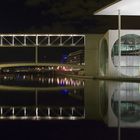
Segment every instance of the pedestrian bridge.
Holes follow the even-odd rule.
[[[59,47],[70,46],[77,47],[77,46],[81,47],[85,46],[85,35],[79,34],[0,34],[0,47],[38,47],[54,47],[52,46]]]
[[[17,63],[9,63],[5,64],[7,63],[3,64],[5,63],[1,64],[0,63],[0,68],[4,68],[17,67],[22,67],[26,66],[24,67],[33,66],[62,66],[76,68],[84,68],[84,65],[69,64],[54,63],[19,63],[15,62]]]

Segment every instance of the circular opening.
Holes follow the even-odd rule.
[[[101,44],[100,53],[100,69],[102,74],[105,75],[106,75],[107,71],[108,57],[108,47],[106,39],[103,39]]]
[[[136,76],[140,75],[140,56],[139,58],[140,54],[140,36],[138,35],[132,34],[128,34],[121,37],[121,46],[119,50],[118,39],[114,44],[112,50],[112,59],[114,66],[118,69],[120,73],[128,76]]]
[[[118,118],[119,107],[120,108],[120,112],[121,120],[127,122],[135,122],[140,121],[140,112],[139,114],[140,110],[140,84],[138,83],[123,83],[120,87],[120,89],[116,89],[114,92],[112,97],[111,98],[111,106],[114,113]]]

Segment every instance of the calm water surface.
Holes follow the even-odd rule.
[[[60,76],[54,77],[40,74],[32,75],[19,74],[15,75],[9,74],[11,75],[0,75],[0,120],[11,120],[78,120],[82,121],[87,120],[103,123],[107,128],[112,128],[108,131],[113,131],[115,128],[115,139],[127,139],[127,131],[133,129],[137,128],[138,132],[140,125],[140,83],[121,82],[105,81],[101,81],[89,79],[77,79],[72,77],[68,77]],[[133,132],[134,130],[130,131]]]

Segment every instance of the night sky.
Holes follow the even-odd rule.
[[[7,47],[3,47],[1,48],[0,49],[0,63],[8,63],[25,62],[35,62],[35,48],[33,47],[19,47],[11,48],[13,47],[5,48]],[[46,47],[39,47],[38,56],[38,61],[41,62],[54,62],[63,63],[65,60],[65,56],[66,58],[69,54],[69,53],[77,51],[82,49],[82,50],[85,48],[77,47]]]
[[[117,17],[113,16],[93,16],[93,13],[98,9],[110,3],[116,1],[114,0],[2,0],[0,6],[0,32],[3,33],[24,33],[22,32],[29,33],[102,33],[106,32],[109,28],[112,29],[116,29],[117,27]],[[123,17],[122,22],[126,24],[121,27],[125,29],[128,28],[134,28],[136,29],[140,27],[140,18],[138,17]]]
[[[117,20],[117,19],[113,17],[106,18],[99,16],[93,16],[93,12],[98,9],[115,0],[2,0],[0,6],[0,32],[3,33],[24,33],[22,32],[29,33],[94,33],[103,32],[107,30],[109,26],[112,28],[116,28],[117,26],[116,21],[113,19]]]
[[[92,14],[100,8],[116,0],[2,0],[0,6],[0,33],[44,33],[48,34],[49,33],[80,33],[84,34],[89,33],[105,33],[109,29],[117,29],[117,16],[96,16]],[[7,59],[12,61],[17,55],[18,60],[22,59],[20,54],[27,58],[31,57],[33,52],[29,53],[31,51],[23,50],[15,51],[14,49],[10,50],[11,49],[5,51],[6,53],[0,49],[0,62]],[[122,17],[122,29],[140,29],[140,17]],[[45,56],[52,53],[47,54],[48,51],[45,50],[46,54],[42,54]],[[64,54],[61,54],[60,58]]]

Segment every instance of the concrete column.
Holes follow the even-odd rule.
[[[101,34],[88,34],[86,35],[85,50],[85,75],[88,76],[96,77],[99,76],[99,46],[100,40],[103,35]]]
[[[35,46],[35,62],[37,65],[38,61],[38,46]]]

